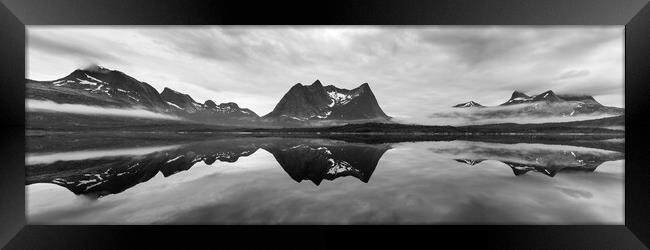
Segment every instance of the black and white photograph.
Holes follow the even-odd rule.
[[[29,25],[25,27],[25,212],[28,225],[303,225],[378,224],[385,225],[625,225],[625,142],[624,25],[577,26],[440,25],[284,26],[207,25],[191,26]]]

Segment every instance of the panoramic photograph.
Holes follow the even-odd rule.
[[[625,133],[624,114],[624,26],[90,26],[34,26],[26,26],[25,127],[25,191],[27,224],[38,225],[284,224],[450,224],[527,225],[624,224]]]

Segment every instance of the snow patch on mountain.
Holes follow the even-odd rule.
[[[175,104],[171,102],[169,102],[167,101],[166,103],[171,106],[176,108],[182,110],[182,108]]]
[[[328,91],[327,93],[331,99],[331,103],[327,106],[332,107],[336,105],[344,105],[348,103],[354,98],[358,96],[358,94],[348,95],[350,94],[344,94],[339,92],[333,91]]]
[[[85,74],[86,77],[98,83],[106,83],[103,81],[98,79],[91,76],[87,74]]]

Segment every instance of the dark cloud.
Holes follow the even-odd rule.
[[[40,50],[46,53],[68,57],[72,56],[77,57],[85,58],[92,61],[109,62],[120,61],[120,59],[104,50],[93,46],[89,44],[88,45],[77,43],[72,43],[68,40],[63,40],[55,38],[52,39],[38,34],[30,34],[27,40],[31,49]]]
[[[444,30],[438,29],[429,31],[424,30],[419,33],[419,36],[422,41],[440,47],[446,51],[445,53],[456,59],[460,62],[471,66],[512,54],[522,49],[519,45],[526,44],[525,37],[513,32],[489,30],[478,28],[462,28],[458,30]]]
[[[507,58],[517,57],[518,61],[547,61],[568,60],[577,57],[587,55],[600,45],[616,39],[620,39],[621,33],[616,30],[597,28],[582,28],[582,32],[576,32],[575,28],[554,28],[539,27],[534,29],[515,27],[460,27],[456,29],[444,29],[422,30],[419,34],[419,38],[424,42],[443,48],[448,55],[469,66],[476,66],[483,63],[493,62],[497,64]]]

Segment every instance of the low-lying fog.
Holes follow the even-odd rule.
[[[28,112],[32,111],[45,112],[58,112],[91,115],[123,116],[132,117],[136,117],[157,119],[180,120],[181,118],[175,116],[153,112],[148,110],[132,108],[134,109],[107,108],[103,107],[78,104],[62,104],[49,101],[26,99],[26,111]]]

